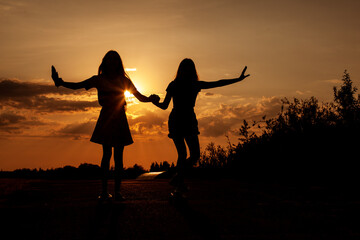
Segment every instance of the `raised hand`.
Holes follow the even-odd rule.
[[[151,94],[153,95],[149,95],[151,96],[149,97],[151,102],[154,103],[158,103],[160,101],[160,97],[158,95],[154,94]]]
[[[52,66],[52,75],[51,75],[56,87],[58,87],[62,85],[63,81],[60,77],[59,79],[58,73],[55,68],[56,67]]]
[[[245,75],[246,69],[247,71],[247,66],[245,66],[239,78],[241,80],[242,80],[250,76],[250,74]]]

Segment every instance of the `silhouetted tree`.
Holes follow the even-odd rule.
[[[228,151],[227,151],[222,147],[219,145],[217,146],[212,142],[206,146],[205,151],[202,152],[200,157],[199,164],[200,167],[207,167],[216,168],[223,167],[227,166],[228,156]]]
[[[82,163],[84,164],[80,164],[78,168],[78,174],[80,178],[91,179],[97,179],[101,178],[101,176],[102,172],[100,166],[92,164],[86,163]]]
[[[353,125],[359,122],[360,104],[360,96],[355,97],[355,95],[357,88],[352,86],[352,81],[348,72],[345,70],[342,80],[343,82],[342,86],[339,89],[335,87],[333,88],[334,92],[334,100],[336,104],[337,112],[339,113],[340,119],[346,125]]]
[[[134,165],[133,167],[127,168],[123,171],[124,173],[124,178],[133,179],[144,173],[145,171],[143,167],[139,165],[135,164]]]
[[[171,165],[166,161],[162,161],[164,162],[156,163],[158,162],[153,162],[150,167],[150,172],[166,171],[170,171],[168,170],[175,168],[175,166],[173,162]]]

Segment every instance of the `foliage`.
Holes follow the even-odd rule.
[[[353,125],[359,122],[360,112],[360,95],[358,95],[356,99],[355,95],[357,88],[352,86],[352,81],[351,81],[349,73],[345,70],[343,77],[343,85],[338,89],[335,87],[333,88],[334,92],[334,100],[336,104],[337,111],[343,124],[348,124]]]
[[[169,171],[170,169],[174,169],[175,167],[174,163],[171,164],[171,165],[166,161],[164,161],[159,163],[158,162],[154,162],[152,163],[150,168],[150,172]]]
[[[210,142],[201,155],[200,166],[213,167],[225,167],[238,170],[256,172],[260,174],[284,175],[288,170],[290,175],[296,171],[306,173],[312,172],[319,174],[335,170],[347,169],[354,164],[353,157],[357,152],[359,141],[354,141],[360,133],[360,97],[355,95],[357,89],[353,87],[349,74],[345,71],[342,81],[342,85],[339,89],[334,86],[334,102],[320,104],[315,97],[303,100],[295,98],[291,101],[286,98],[282,100],[281,112],[275,117],[267,120],[265,115],[261,120],[251,124],[245,120],[238,131],[239,137],[239,143],[235,145],[229,143],[227,150]],[[262,129],[260,133],[253,128]]]
[[[146,172],[142,166],[135,164],[133,165],[135,166],[128,168],[124,169],[123,174],[123,178],[129,179],[133,179],[137,177]]]
[[[199,167],[203,167],[201,168],[207,167],[214,168],[225,167],[228,163],[228,159],[229,161],[231,152],[229,148],[225,149],[219,145],[216,146],[212,141],[211,143],[210,143],[206,146],[205,151],[202,152],[200,158],[199,163]]]

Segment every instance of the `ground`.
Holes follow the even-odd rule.
[[[0,179],[1,239],[112,239],[359,239],[360,235],[359,223],[360,201],[358,189],[349,190],[341,187],[327,187],[323,185],[314,185],[301,186],[293,184],[258,183],[227,179],[208,180],[200,179],[187,180],[190,189],[187,196],[188,204],[176,205],[169,203],[169,194],[172,188],[166,179],[150,180],[125,180],[122,187],[124,196],[128,199],[124,202],[113,202],[100,204],[97,199],[101,184],[99,180],[42,180]],[[114,181],[110,181],[111,189]]]

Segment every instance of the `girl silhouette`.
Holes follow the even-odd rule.
[[[166,90],[167,93],[163,102],[152,102],[161,109],[167,109],[172,98],[173,100],[173,108],[170,114],[168,122],[169,136],[173,141],[177,150],[178,155],[177,166],[177,172],[173,179],[170,182],[171,185],[175,186],[175,190],[171,196],[178,196],[182,197],[183,192],[188,190],[184,182],[184,173],[185,169],[196,164],[200,156],[200,149],[198,136],[199,132],[198,128],[198,124],[194,110],[194,108],[197,96],[201,89],[206,89],[219,87],[235,83],[241,81],[250,75],[245,75],[246,67],[243,70],[239,78],[231,79],[227,79],[210,82],[203,81],[199,81],[194,62],[190,59],[184,59],[180,64],[175,79],[168,86]],[[188,146],[190,153],[189,159],[187,158],[186,144]]]
[[[133,142],[125,112],[125,105],[126,105],[124,93],[126,90],[132,93],[139,101],[144,102],[158,101],[160,97],[153,95],[147,97],[141,94],[135,87],[130,79],[125,72],[122,61],[119,54],[115,51],[111,50],[103,58],[98,70],[98,74],[84,81],[75,83],[63,81],[58,75],[54,66],[52,66],[52,77],[57,87],[62,86],[71,89],[79,89],[84,88],[87,90],[91,88],[96,88],[98,92],[98,99],[99,103],[102,107],[100,114],[90,141],[101,144],[103,149],[103,154],[101,162],[102,174],[102,191],[99,197],[100,200],[106,200],[113,196],[108,193],[107,184],[110,160],[112,155],[112,148],[114,148],[115,176],[115,200],[125,200],[120,192],[121,178],[121,173],[123,169],[123,154],[124,146],[132,144]]]

